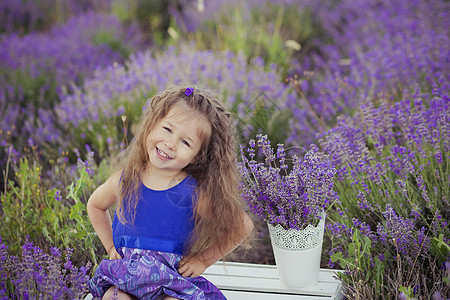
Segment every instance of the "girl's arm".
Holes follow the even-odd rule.
[[[218,246],[214,245],[210,247],[197,256],[194,257],[188,260],[182,259],[179,264],[180,266],[178,270],[180,274],[184,277],[196,277],[201,275],[206,269],[217,261],[223,258],[223,256],[230,253],[241,244],[242,241],[249,236],[252,231],[254,227],[253,221],[250,218],[244,211],[241,215],[243,219],[244,228],[243,233],[239,241],[235,244],[230,244],[222,253]]]
[[[113,242],[112,231],[112,221],[108,209],[115,204],[117,198],[120,173],[117,173],[112,176],[103,184],[98,187],[93,193],[89,199],[87,205],[87,212],[93,227],[110,257],[110,259],[118,259],[122,257],[116,252]]]

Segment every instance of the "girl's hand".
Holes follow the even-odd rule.
[[[115,248],[113,248],[109,254],[110,256],[110,260],[122,259],[121,255],[117,252]]]
[[[196,257],[194,257],[189,260],[182,259],[179,264],[179,268],[178,270],[180,274],[184,277],[195,277],[199,276],[205,271],[207,267],[203,260],[200,259]]]

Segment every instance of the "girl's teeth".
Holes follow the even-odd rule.
[[[158,153],[162,156],[166,158],[169,158],[170,160],[170,157],[159,149],[158,148]]]

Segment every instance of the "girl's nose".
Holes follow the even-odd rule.
[[[166,147],[168,147],[170,149],[174,149],[175,147],[175,143],[173,139],[171,138],[167,138],[169,139],[166,139],[165,143]]]

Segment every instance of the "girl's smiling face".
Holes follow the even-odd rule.
[[[182,100],[173,105],[165,117],[158,122],[147,137],[146,143],[151,167],[167,172],[168,175],[175,175],[188,165],[196,156],[199,152],[203,143],[205,135],[207,139],[211,133],[211,127],[209,121],[197,111],[192,109]]]

